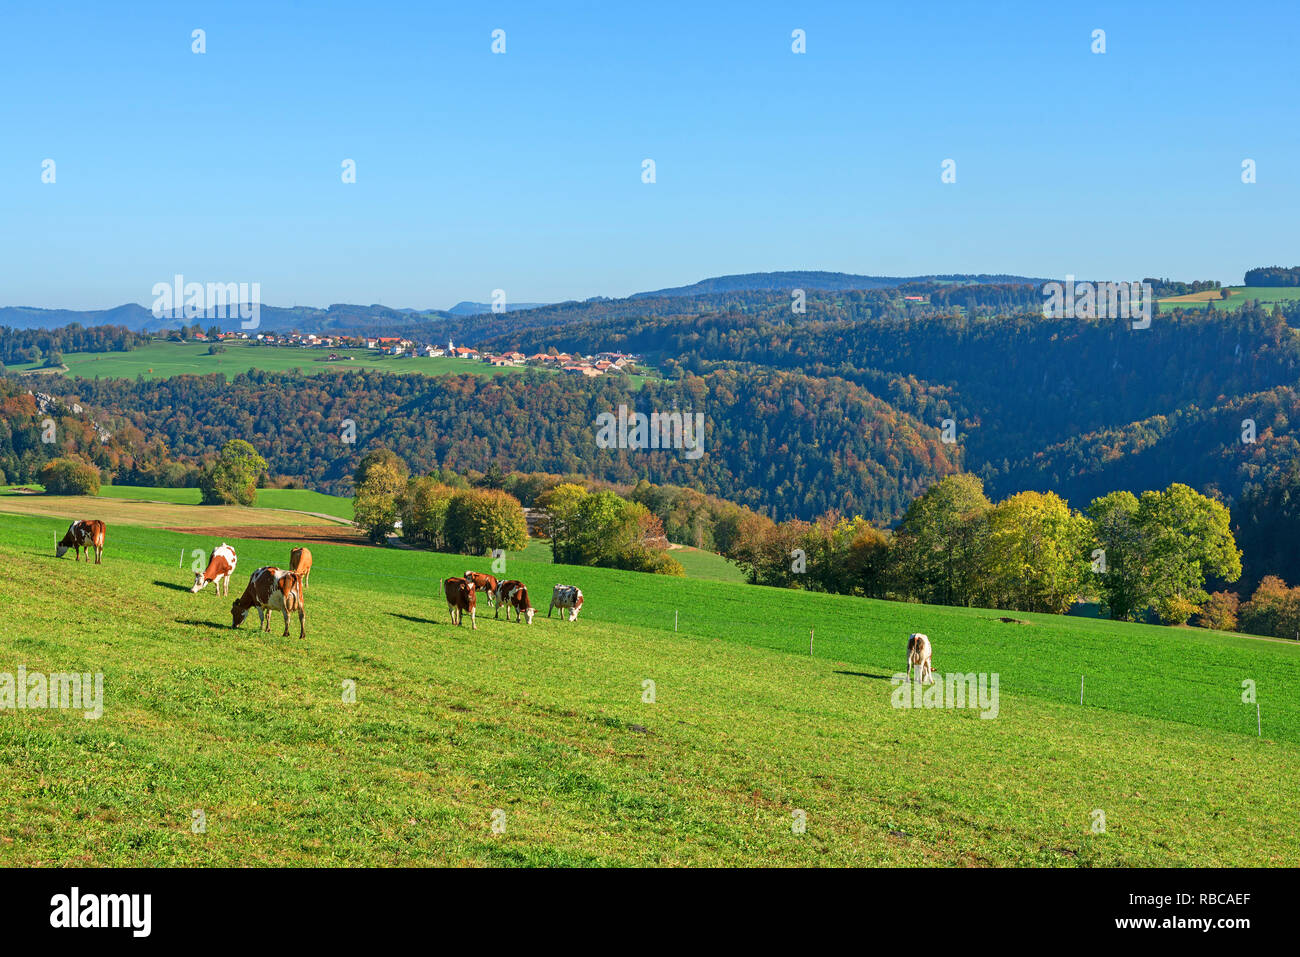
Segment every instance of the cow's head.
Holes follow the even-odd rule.
[[[245,620],[249,611],[249,606],[243,606],[237,601],[232,604],[231,610],[232,616],[232,627],[239,627]]]
[[[56,558],[61,558],[67,551],[70,545],[66,544],[65,545],[66,537],[57,541],[56,542]]]
[[[535,613],[535,609],[530,604],[524,611],[526,622],[530,626],[533,622]]]
[[[191,593],[197,593],[203,589],[207,583],[202,572],[196,572],[193,587],[190,589]]]

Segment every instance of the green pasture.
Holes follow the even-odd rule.
[[[480,602],[477,629],[450,625],[438,581],[489,561],[403,549],[315,545],[305,636],[230,625],[229,599],[187,592],[193,553],[216,544],[201,537],[124,524],[110,529],[102,566],[53,558],[54,518],[0,514],[0,672],[102,672],[105,681],[103,717],[92,721],[71,710],[0,710],[0,797],[8,812],[0,828],[0,865],[787,865],[1294,866],[1300,841],[1286,825],[1300,790],[1300,645],[1241,636],[1082,619],[879,602],[721,582],[559,566],[511,554],[506,572],[528,584],[539,615],[532,627],[498,619]],[[997,717],[973,708],[898,708],[891,705],[909,631],[930,635],[937,672],[998,672]],[[237,592],[257,565],[284,562],[290,542],[238,541]],[[587,601],[576,623],[544,617],[554,582],[581,586]],[[1244,680],[1256,684],[1263,734],[1256,735],[1256,708],[1241,701]],[[203,811],[204,833],[193,833],[194,811]]]

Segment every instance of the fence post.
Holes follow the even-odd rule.
[[[678,618],[679,612],[675,608],[674,617],[674,631],[677,632],[678,630]]]
[[[811,657],[813,654],[813,647],[814,635],[815,629],[810,628],[810,646],[809,653]]]
[[[1264,727],[1259,722],[1259,700],[1256,698],[1255,705],[1255,737],[1260,738],[1264,737]]]

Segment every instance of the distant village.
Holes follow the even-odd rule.
[[[286,334],[266,333],[251,334],[242,332],[221,332],[214,338],[218,341],[243,340],[261,345],[321,349],[368,349],[392,356],[452,357],[472,361],[479,361],[495,367],[541,367],[585,377],[595,377],[613,372],[622,372],[632,375],[645,374],[638,367],[639,355],[619,352],[601,352],[594,355],[581,355],[558,352],[554,347],[547,352],[529,355],[516,351],[499,353],[462,346],[458,347],[450,339],[445,347],[429,344],[418,344],[412,340],[398,337],[338,336],[291,333]],[[353,357],[331,352],[327,357],[327,361],[348,361]],[[191,337],[198,341],[212,341],[212,337],[200,332]]]

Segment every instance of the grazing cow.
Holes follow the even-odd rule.
[[[526,618],[527,624],[531,625],[534,619],[535,611],[531,604],[526,587],[520,582],[516,580],[510,580],[499,583],[495,598],[498,615],[501,607],[505,605],[507,612],[507,622],[509,618],[509,611],[512,606],[516,611],[516,622],[520,620],[521,612]]]
[[[62,557],[69,548],[76,548],[75,560],[80,561],[82,548],[86,549],[86,560],[90,560],[91,549],[93,548],[95,565],[101,563],[106,527],[105,523],[99,520],[75,520],[70,525],[67,532],[56,544],[56,557]]]
[[[213,550],[209,563],[205,571],[195,573],[195,580],[190,592],[197,593],[211,582],[215,582],[217,596],[228,595],[230,579],[235,571],[237,559],[234,549],[223,542],[220,546]]]
[[[568,621],[575,622],[584,600],[581,590],[575,586],[556,584],[554,588],[550,606],[548,610],[548,619],[552,610],[560,608],[563,616],[564,609],[569,609]]]
[[[926,634],[914,633],[909,636],[907,647],[907,676],[911,678],[914,665],[918,671],[921,684],[934,683],[932,664],[932,647]]]
[[[285,627],[283,637],[289,637],[289,611],[297,611],[300,625],[300,639],[305,637],[305,615],[301,579],[294,573],[270,566],[257,569],[250,577],[249,583],[241,597],[232,604],[232,627],[239,627],[244,621],[250,609],[256,607],[259,614],[259,625],[261,630],[270,631],[271,612],[275,610],[283,611]]]
[[[468,570],[463,577],[475,586],[476,591],[486,591],[489,607],[496,604],[496,593],[498,586],[498,580],[493,576]]]
[[[291,550],[290,570],[299,576],[302,582],[303,591],[307,590],[308,580],[312,565],[312,556],[310,550],[304,547],[298,547]]]
[[[463,624],[463,614],[466,610],[470,613],[472,630],[476,630],[476,608],[475,587],[473,583],[463,578],[448,578],[442,582],[450,616],[453,623],[459,626]]]

